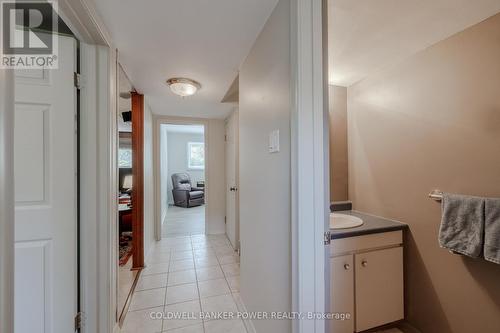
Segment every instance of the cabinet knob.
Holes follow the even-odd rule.
[[[345,270],[349,270],[350,269],[350,265],[348,264],[344,264],[344,268]]]
[[[361,263],[361,264],[363,267],[367,267],[368,263],[367,260],[363,260]]]

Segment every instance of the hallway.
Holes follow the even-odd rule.
[[[244,322],[240,319],[225,320],[221,319],[203,318],[203,314],[216,312],[235,313],[241,310],[239,294],[239,258],[230,245],[225,235],[195,235],[191,236],[165,238],[156,244],[147,261],[147,266],[142,272],[138,281],[121,333],[155,333],[159,332],[184,333],[213,333],[222,332],[247,333]],[[157,312],[164,312],[163,317],[168,319],[152,319],[151,314],[157,315]]]

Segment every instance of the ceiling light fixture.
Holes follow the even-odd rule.
[[[171,78],[166,81],[170,88],[173,93],[182,97],[186,97],[194,95],[201,87],[199,83],[193,80],[185,78]]]

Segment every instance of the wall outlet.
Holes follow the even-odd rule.
[[[275,153],[279,152],[280,148],[279,143],[279,130],[277,129],[270,132],[269,137],[269,153]]]

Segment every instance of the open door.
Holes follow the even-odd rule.
[[[133,259],[133,265],[132,269],[139,270],[144,268],[144,95],[133,92],[131,93],[132,105],[132,177],[133,181],[132,194],[132,207]]]
[[[238,112],[234,111],[227,119],[225,128],[226,134],[225,151],[226,149],[226,233],[230,241],[232,246],[235,250],[239,250],[239,225],[238,210],[239,206],[238,185]]]
[[[45,69],[15,70],[15,117],[14,140],[15,188],[15,333],[36,332],[75,332],[75,316],[78,310],[77,253],[78,240],[77,235],[77,107],[77,93],[74,83],[74,73],[76,69],[76,39],[59,36],[59,69]]]

